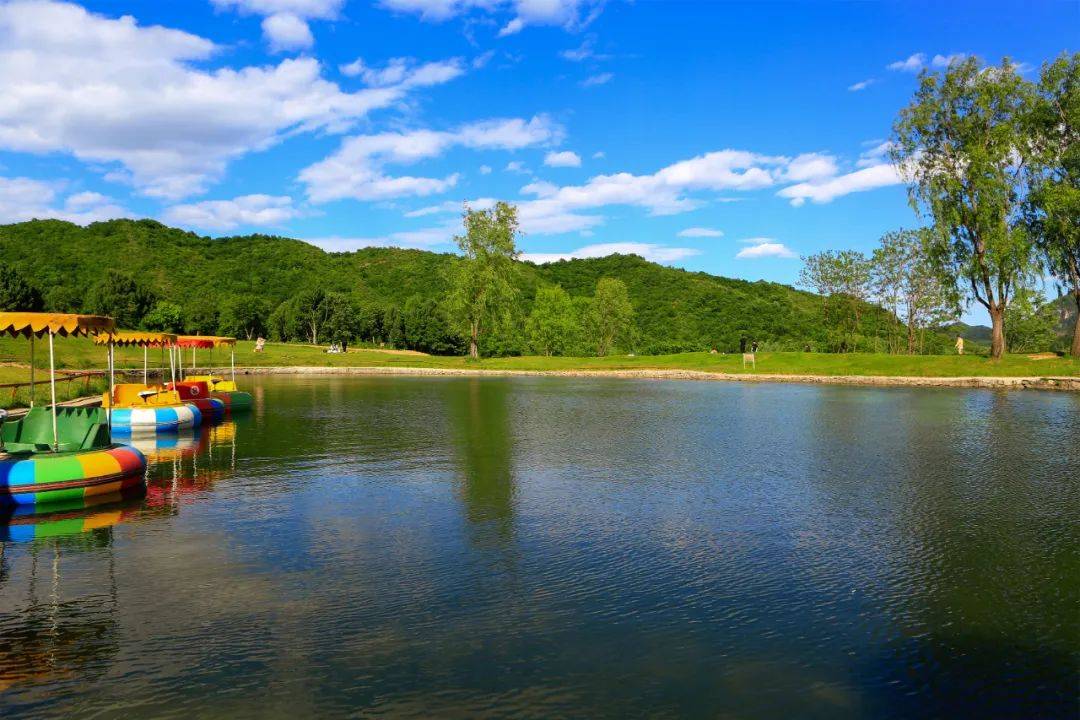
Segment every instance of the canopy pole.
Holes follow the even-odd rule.
[[[30,337],[30,406],[32,409],[35,405],[34,397],[35,399],[35,336],[31,332]]]
[[[147,384],[148,376],[148,346],[144,344],[144,361],[143,384],[145,385]]]
[[[193,344],[192,349],[192,354],[191,367],[192,371],[194,371],[196,367],[195,354],[195,347]]]
[[[108,353],[109,357],[109,405],[107,414],[110,438],[111,442],[112,424],[112,411],[114,400],[114,380],[115,368],[114,347],[112,337],[110,334],[109,339]]]
[[[173,345],[169,345],[169,350],[170,374],[172,382],[175,384],[176,380],[175,353],[175,348]]]
[[[50,329],[49,337],[50,375],[51,396],[52,406],[52,423],[54,439],[54,452],[58,452],[58,428],[56,400],[55,369],[53,333]]]
[[[231,378],[235,386],[235,346],[232,347],[231,354]]]
[[[182,349],[178,346],[176,350],[177,363],[178,369],[178,373],[180,381],[183,381],[183,377],[182,356]]]

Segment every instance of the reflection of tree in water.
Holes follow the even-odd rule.
[[[26,605],[0,612],[0,692],[70,678],[84,680],[98,678],[106,672],[119,648],[117,614],[118,605],[111,526],[76,535],[33,542],[30,549]],[[94,578],[95,591],[72,598],[64,598],[63,563],[65,553],[83,550],[104,551],[106,564]],[[12,549],[6,544],[0,544],[0,552],[7,554]]]
[[[513,528],[514,485],[512,471],[512,437],[508,407],[507,385],[502,381],[474,378],[455,386],[450,393],[452,425],[456,434],[455,443],[463,476],[463,497],[467,519],[473,524],[493,534],[492,540],[502,542],[510,538]]]

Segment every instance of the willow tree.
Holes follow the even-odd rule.
[[[490,210],[466,210],[464,217],[465,234],[455,239],[463,257],[455,263],[451,271],[451,287],[450,306],[465,326],[469,344],[469,357],[478,358],[480,337],[490,326],[506,320],[513,305],[515,291],[511,282],[514,261],[519,257],[515,242],[518,234],[517,208],[504,202],[499,202]]]
[[[917,230],[900,230],[885,233],[874,251],[871,263],[874,290],[877,297],[892,313],[896,319],[902,318],[906,329],[907,352],[913,355],[916,351],[917,332],[929,326],[940,325],[957,317],[955,294],[943,285],[931,265],[926,249],[933,239],[933,232],[924,228]]]
[[[999,66],[983,68],[975,57],[952,63],[943,73],[924,73],[911,104],[902,110],[894,126],[891,158],[909,185],[909,197],[913,208],[927,212],[933,220],[935,234],[929,250],[934,266],[968,301],[973,300],[986,307],[992,323],[991,356],[998,359],[1005,353],[1005,312],[1011,297],[1034,274],[1035,258],[1031,237],[1019,215],[1025,195],[1025,154],[1028,146],[1025,119],[1033,93],[1007,58]]]
[[[1032,145],[1028,166],[1031,188],[1026,209],[1027,222],[1047,269],[1060,284],[1068,288],[1076,305],[1077,314],[1070,351],[1074,357],[1080,357],[1080,52],[1071,56],[1064,55],[1043,67],[1029,118],[1029,129]]]

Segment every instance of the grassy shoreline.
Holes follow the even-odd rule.
[[[743,369],[740,354],[687,353],[656,356],[558,357],[530,356],[472,360],[462,357],[431,356],[418,353],[357,349],[344,354],[329,355],[320,347],[296,344],[268,343],[264,352],[255,354],[253,341],[239,341],[236,351],[236,367],[416,368],[545,372],[576,371],[675,370],[733,374],[829,376],[922,377],[1080,377],[1080,362],[1071,358],[1009,355],[997,362],[982,356],[915,356],[859,353],[837,354],[788,352],[758,353],[756,369]],[[57,368],[74,370],[105,367],[106,350],[85,339],[64,338],[56,340]],[[22,339],[2,338],[0,342],[0,361],[16,365],[0,366],[0,383],[25,381],[28,376],[29,344]],[[228,350],[198,350],[195,357],[198,367],[228,368]],[[142,369],[143,353],[139,348],[117,348],[117,368]],[[48,368],[48,356],[39,343],[35,364],[40,368]],[[161,352],[149,350],[150,368],[160,366]],[[191,351],[184,351],[184,367],[191,363]]]

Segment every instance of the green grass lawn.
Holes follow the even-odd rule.
[[[752,372],[742,370],[741,356],[703,353],[687,353],[661,356],[557,357],[536,356],[486,359],[474,361],[461,357],[442,357],[417,354],[398,354],[362,349],[339,355],[327,355],[322,348],[307,345],[268,343],[264,353],[253,353],[254,342],[239,342],[237,349],[236,366],[394,367],[473,368],[500,370],[582,370],[675,369],[730,373]],[[1026,355],[1010,355],[1000,361],[993,361],[981,356],[917,356],[855,353],[854,354],[786,353],[758,353],[756,372],[771,374],[910,376],[934,377],[969,376],[1080,376],[1080,362],[1067,358],[1032,359]],[[86,339],[58,339],[56,343],[57,367],[68,369],[105,368],[105,350]],[[26,363],[29,356],[29,343],[22,339],[2,338],[0,342],[0,361]],[[141,368],[143,353],[139,348],[117,348],[117,367]],[[0,367],[0,382],[21,381],[27,374],[26,368]],[[228,350],[217,350],[213,352],[214,368],[228,368]],[[38,343],[37,366],[46,369],[48,360],[45,343]],[[197,350],[195,359],[201,368],[211,362],[211,351]],[[150,365],[155,368],[160,363],[161,351],[149,350]],[[190,350],[184,352],[185,366],[190,363],[191,354]]]

